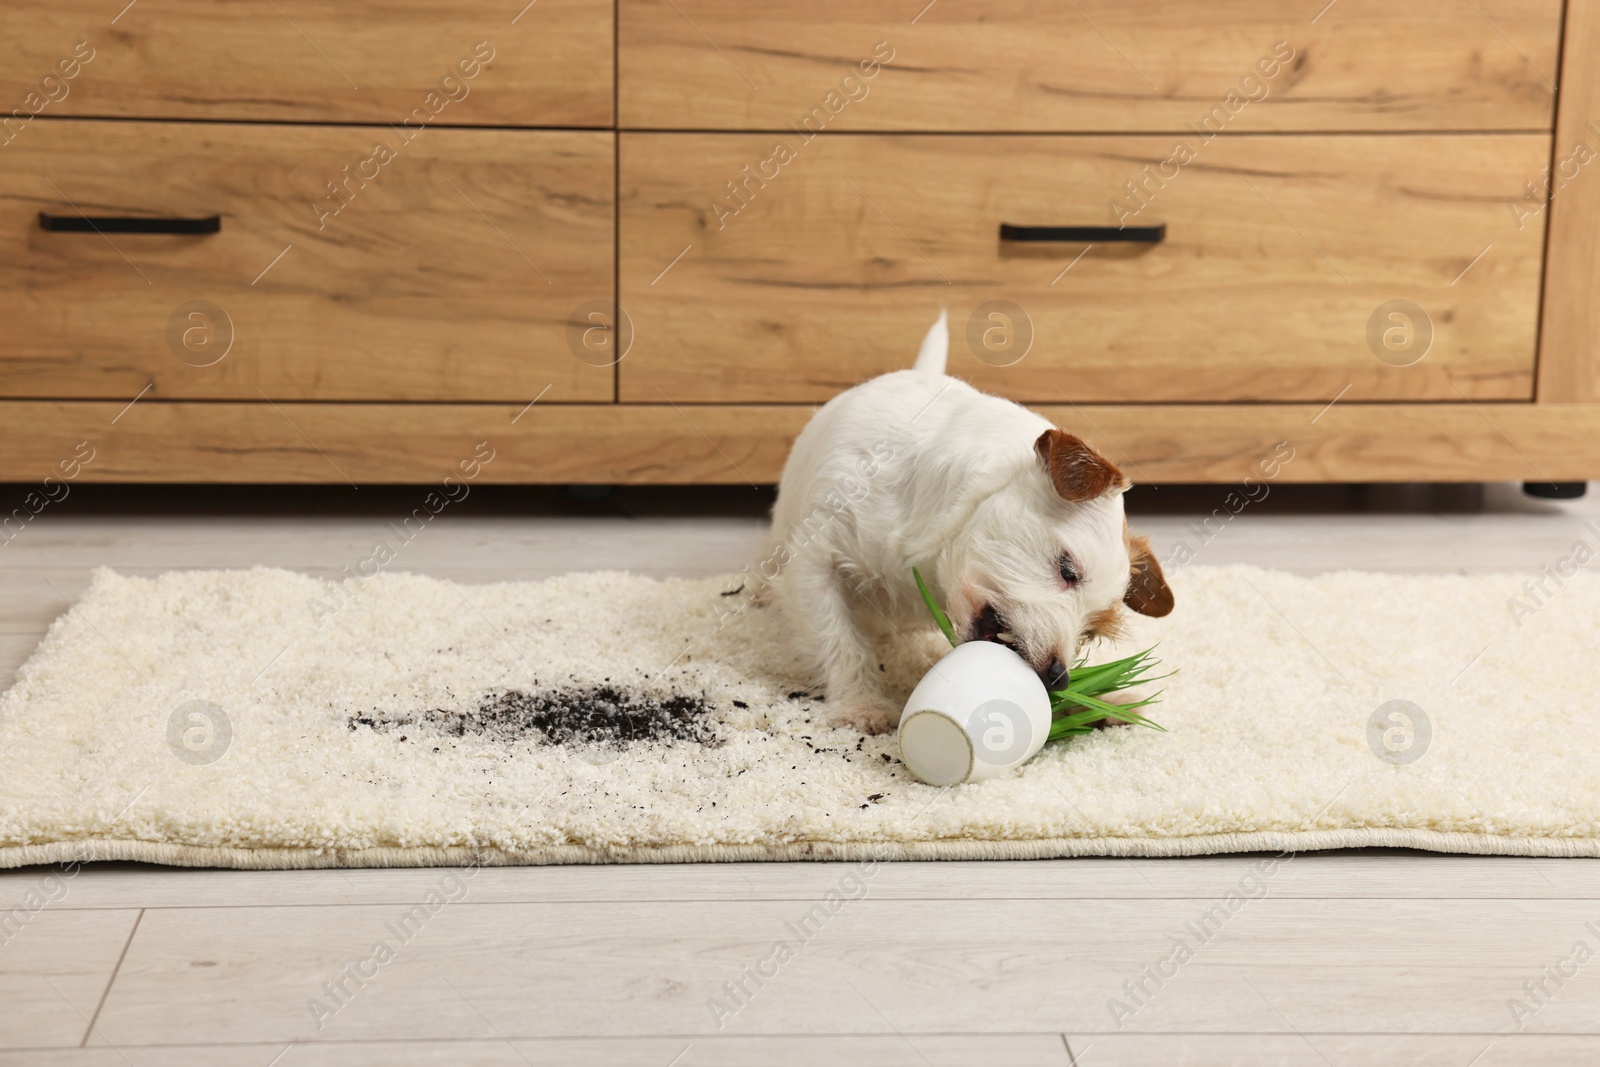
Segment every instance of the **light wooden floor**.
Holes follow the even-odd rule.
[[[853,871],[847,864],[483,869],[383,967],[357,981],[341,976],[443,878],[444,871],[219,872],[118,865],[0,872],[0,910],[24,907],[27,921],[0,928],[0,1065],[309,1064],[939,1064],[1500,1064],[1600,1062],[1600,949],[1600,862],[1477,858],[1376,851],[1302,855],[1280,863],[1251,899],[1159,986],[1144,969],[1170,957],[1176,936],[1250,878],[1261,857],[880,865],[864,891],[758,987],[747,975],[808,910]],[[0,677],[8,680],[49,624],[102,564],[133,572],[266,564],[327,573],[364,556],[386,521],[414,507],[407,490],[376,490],[360,500],[249,494],[171,502],[85,492],[48,510],[0,550]],[[1282,491],[1243,512],[1198,551],[1197,563],[1248,562],[1309,572],[1350,567],[1418,571],[1532,571],[1566,553],[1600,503],[1543,504],[1499,485],[1480,492],[1415,489]],[[640,494],[587,505],[545,495],[482,494],[405,546],[394,566],[472,582],[607,567],[661,574],[713,574],[754,556],[761,542],[760,498],[726,494]],[[1142,489],[1136,523],[1163,545],[1200,538],[1190,522],[1220,503],[1223,490]],[[708,1004],[743,979],[749,1002],[718,1025]],[[307,1003],[340,980],[350,992],[336,1012],[319,1020]],[[1513,997],[1537,1009],[1518,1032],[1507,1004]],[[1118,1025],[1110,1000],[1137,1009]]]

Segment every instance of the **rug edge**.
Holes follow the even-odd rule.
[[[166,866],[253,870],[410,867],[523,866],[582,864],[661,864],[715,862],[1024,860],[1080,857],[1145,858],[1272,852],[1302,852],[1365,847],[1404,848],[1443,853],[1566,858],[1600,858],[1600,838],[1534,838],[1410,829],[1343,829],[1337,830],[1200,835],[1167,839],[1135,838],[1076,838],[1017,840],[962,840],[889,843],[814,842],[785,845],[687,845],[610,849],[578,845],[556,845],[522,852],[468,847],[382,847],[359,849],[240,848],[179,845],[174,843],[93,839],[0,848],[0,869],[50,864],[64,865],[112,861],[137,862]]]

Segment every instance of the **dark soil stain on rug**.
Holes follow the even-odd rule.
[[[479,736],[506,742],[533,740],[545,744],[575,746],[602,745],[620,747],[636,744],[683,742],[705,744],[717,741],[713,710],[702,696],[678,694],[660,696],[623,690],[609,684],[592,687],[529,692],[513,690],[483,697],[475,707],[464,709],[433,709],[415,716],[383,717],[352,715],[348,720],[350,728],[365,727],[388,733],[404,728],[422,728],[451,737]]]

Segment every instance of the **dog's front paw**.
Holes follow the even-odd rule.
[[[836,728],[853,730],[870,735],[889,733],[897,727],[901,711],[900,707],[886,700],[876,699],[860,699],[847,702],[840,708],[831,713],[829,723]]]

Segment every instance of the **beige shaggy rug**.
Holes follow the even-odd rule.
[[[1014,777],[940,790],[910,780],[891,737],[865,737],[824,725],[825,702],[798,677],[774,619],[731,579],[658,581],[613,572],[478,587],[395,573],[335,584],[280,570],[171,573],[152,580],[99,571],[84,599],[58,621],[0,702],[0,866],[91,858],[239,867],[285,867],[832,858],[1018,858],[1081,855],[1161,856],[1376,845],[1538,856],[1600,856],[1600,656],[1600,578],[1582,572],[1532,597],[1519,576],[1421,577],[1343,573],[1307,578],[1243,567],[1188,567],[1172,577],[1179,609],[1166,620],[1137,619],[1128,649],[1159,640],[1162,659],[1180,670],[1154,714],[1168,732],[1121,727],[1049,747]],[[887,651],[888,677],[907,690],[941,643],[933,633]]]

